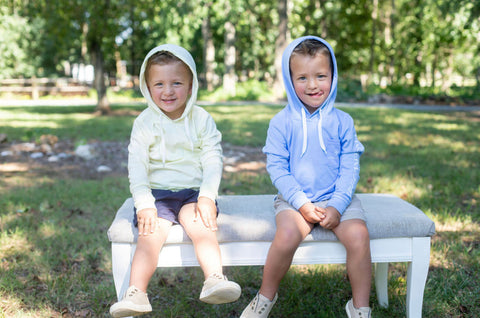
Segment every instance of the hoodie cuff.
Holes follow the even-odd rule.
[[[331,206],[337,209],[337,210],[342,216],[349,203],[350,202],[344,202],[343,200],[334,197],[328,202],[327,206]]]
[[[297,210],[298,210],[305,204],[311,202],[307,197],[305,193],[303,192],[298,192],[292,196],[289,201],[290,201],[289,203]]]
[[[199,193],[198,197],[206,197],[210,199],[214,202],[216,202],[217,194],[209,191],[204,190],[200,190]]]
[[[146,194],[142,195],[133,195],[135,208],[139,211],[147,208],[151,208],[156,209],[155,202],[155,198],[150,194]]]

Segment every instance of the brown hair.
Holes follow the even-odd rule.
[[[313,57],[317,55],[317,54],[321,54],[328,58],[330,62],[330,67],[333,72],[333,64],[329,49],[325,44],[317,40],[313,39],[307,39],[296,46],[291,54],[290,59],[294,55],[307,55]]]
[[[191,72],[191,71],[187,64],[185,63],[179,58],[170,52],[168,51],[161,51],[154,53],[148,60],[145,69],[145,78],[148,79],[149,73],[149,71],[152,65],[164,65],[176,63],[180,63],[184,64],[187,69]]]

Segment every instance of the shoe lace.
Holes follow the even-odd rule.
[[[133,288],[129,290],[128,297],[131,297],[136,294],[139,290],[137,288]]]
[[[222,275],[218,273],[214,273],[212,274],[208,277],[215,278],[221,280],[226,280],[226,276]]]

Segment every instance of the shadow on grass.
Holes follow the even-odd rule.
[[[480,124],[478,120],[441,114],[375,109],[347,109],[356,122],[358,136],[367,149],[361,159],[361,177],[357,190],[361,192],[376,192],[393,193],[414,204],[441,223],[457,222],[460,226],[455,230],[442,229],[432,244],[432,260],[443,259],[432,264],[425,291],[424,308],[425,317],[473,317],[479,302],[478,277],[478,237],[480,182],[478,153]],[[110,178],[92,181],[61,179],[52,176],[26,175],[0,179],[0,297],[12,300],[12,306],[0,304],[0,314],[46,317],[65,314],[107,318],[108,307],[116,300],[111,272],[110,247],[105,233],[117,209],[129,194],[127,180],[123,178]],[[198,268],[177,269],[172,272],[158,270],[149,290],[154,310],[168,317],[237,317],[255,294],[261,283],[261,267],[226,268],[227,275],[243,287],[243,296],[234,304],[212,306],[198,302],[203,276]],[[343,266],[309,266],[293,268],[282,282],[280,300],[271,315],[278,317],[340,317],[345,314],[343,308],[351,293]],[[61,118],[55,121],[59,127],[38,126],[38,133],[50,133],[71,138],[128,138],[134,116],[90,118],[90,108],[56,109],[44,107],[27,111],[36,114],[86,115],[87,119]],[[209,108],[225,138],[230,143],[236,134],[243,143],[251,135],[257,137],[251,144],[258,146],[263,143],[269,118],[281,108]],[[406,264],[391,265],[389,275],[389,309],[378,308],[373,287],[371,299],[376,317],[402,317],[405,312]],[[268,175],[225,174],[220,193],[239,194],[274,193]],[[23,135],[25,127],[5,127],[14,135]],[[231,116],[242,122],[251,117],[253,121],[246,124],[238,123]],[[462,228],[467,224],[474,224],[473,231]],[[267,118],[253,119],[258,112]],[[41,125],[41,120],[33,123]]]
[[[0,278],[1,294],[7,293],[22,303],[21,308],[13,308],[14,312],[4,312],[9,317],[20,310],[25,314],[32,313],[40,317],[51,317],[59,314],[82,315],[87,314],[92,317],[98,317],[107,312],[111,302],[115,296],[111,271],[110,248],[106,233],[118,207],[128,194],[128,186],[126,180],[114,179],[106,179],[102,181],[58,180],[44,178],[35,181],[33,186],[10,186],[8,191],[3,191],[0,202],[1,216],[1,257]]]

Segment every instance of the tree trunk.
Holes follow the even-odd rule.
[[[106,88],[104,76],[104,65],[102,53],[100,45],[98,41],[94,40],[91,44],[92,61],[94,65],[94,86],[97,92],[97,101],[96,112],[100,112],[102,115],[109,114],[111,111],[107,97],[106,92]]]
[[[389,60],[390,58],[389,65],[389,75],[390,83],[392,83],[398,79],[394,78],[395,74],[395,55],[396,54],[392,53],[396,51],[396,45],[395,36],[396,38],[395,29],[395,24],[396,13],[395,4],[395,0],[391,0],[391,11],[389,20],[391,39],[391,45],[389,45]]]
[[[371,30],[372,34],[370,45],[369,71],[369,73],[367,85],[371,84],[373,81],[373,77],[375,70],[374,71],[375,64],[374,66],[375,58],[375,53],[376,37],[378,13],[378,0],[373,0],[373,6],[371,18],[372,18],[372,26]],[[363,91],[366,91],[365,87]]]
[[[274,63],[275,69],[275,75],[273,87],[273,94],[276,99],[280,99],[284,97],[284,91],[282,75],[282,56],[284,51],[286,47],[289,36],[288,31],[288,0],[278,0],[278,12],[279,16],[278,35],[275,44],[275,59]]]
[[[213,91],[214,87],[214,72],[215,52],[215,48],[213,42],[213,38],[211,29],[210,18],[210,5],[207,4],[207,14],[202,23],[202,36],[204,41],[203,56],[204,57],[205,77],[207,91]]]
[[[413,74],[413,86],[420,87],[420,81],[422,70],[423,51],[422,50],[423,36],[421,26],[423,19],[423,9],[420,1],[416,1],[411,5],[415,6],[415,24],[413,27],[414,32],[413,35],[413,41],[415,44],[415,52],[413,57],[414,59],[413,63],[414,65],[412,72]]]
[[[236,33],[235,27],[231,21],[227,20],[225,23],[225,56],[224,60],[225,68],[225,73],[223,77],[223,88],[227,95],[231,96],[235,96],[236,92],[236,85],[235,70],[236,54],[235,41]],[[229,7],[227,11],[229,13],[230,9]],[[229,14],[226,15],[229,16]]]

